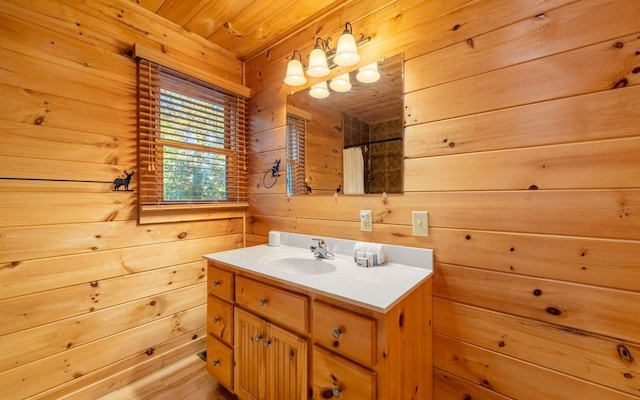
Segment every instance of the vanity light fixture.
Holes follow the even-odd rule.
[[[305,74],[311,77],[320,77],[327,76],[332,68],[339,66],[345,67],[357,64],[361,60],[356,47],[371,40],[370,36],[366,37],[362,33],[357,41],[354,37],[351,24],[347,22],[344,30],[338,41],[337,48],[334,50],[329,47],[329,42],[332,38],[323,39],[318,37],[314,47],[309,56],[309,63]],[[299,86],[303,85],[307,82],[302,68],[301,55],[297,50],[294,50],[293,55],[287,65],[287,72],[284,81],[288,86]]]
[[[365,83],[372,83],[378,81],[380,78],[380,74],[378,70],[378,62],[373,63],[369,64],[360,68],[355,78],[360,82]]]
[[[349,66],[357,64],[360,59],[360,57],[357,51],[356,42],[353,36],[351,23],[347,22],[345,26],[345,29],[339,39],[334,60],[335,64],[339,66]]]
[[[309,95],[317,99],[322,99],[328,97],[330,93],[327,87],[327,83],[328,82],[324,81],[315,84],[310,87],[309,91]]]
[[[330,72],[326,56],[326,52],[327,42],[321,39],[322,38],[317,38],[315,47],[311,52],[309,58],[309,62],[307,71],[307,75],[314,77],[323,77],[329,74]]]
[[[301,61],[301,56],[298,50],[294,50],[293,55],[287,66],[287,70],[286,75],[284,81],[287,85],[294,86],[299,86],[305,84],[307,80],[304,74],[303,67]]]
[[[349,72],[337,76],[332,79],[329,85],[331,89],[337,92],[346,92],[350,90],[352,86],[350,82]]]

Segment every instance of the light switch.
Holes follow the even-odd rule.
[[[428,219],[428,211],[412,211],[412,227],[414,236],[429,236]]]

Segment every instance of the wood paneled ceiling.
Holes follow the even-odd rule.
[[[244,61],[265,50],[331,10],[343,7],[352,1],[328,0],[129,0],[142,7],[236,54],[240,60]]]

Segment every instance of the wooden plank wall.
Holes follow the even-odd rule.
[[[283,157],[286,86],[282,82],[288,58],[295,48],[308,55],[315,36],[335,35],[345,21],[351,21],[355,30],[374,37],[362,50],[363,64],[380,56],[405,52],[405,194],[396,196],[339,196],[285,197],[282,185],[269,190],[252,190],[248,230],[250,243],[262,243],[270,229],[431,248],[435,249],[434,302],[434,399],[640,399],[640,75],[640,3],[635,0],[526,0],[390,1],[356,0],[335,14],[328,14],[282,43],[246,63],[247,84],[255,91],[251,103],[253,136],[274,138],[254,143],[250,159],[255,169],[264,169],[263,156]],[[430,237],[411,236],[411,210],[427,210],[430,214]],[[358,209],[373,209],[375,223],[371,233],[359,231]]]
[[[206,68],[216,76],[242,84],[242,65],[233,55],[177,28],[126,0],[93,1],[69,0],[0,1],[0,288],[0,390],[2,399],[95,398],[204,348],[206,333],[206,267],[202,254],[243,246],[243,220],[241,212],[216,221],[138,225],[135,175],[130,192],[112,192],[112,180],[136,168],[135,63],[125,54],[135,42],[168,53],[177,64]]]

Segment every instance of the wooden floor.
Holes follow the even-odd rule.
[[[174,363],[153,374],[99,398],[99,400],[206,400],[232,400],[236,398],[220,385],[206,370],[206,363],[196,355]]]

